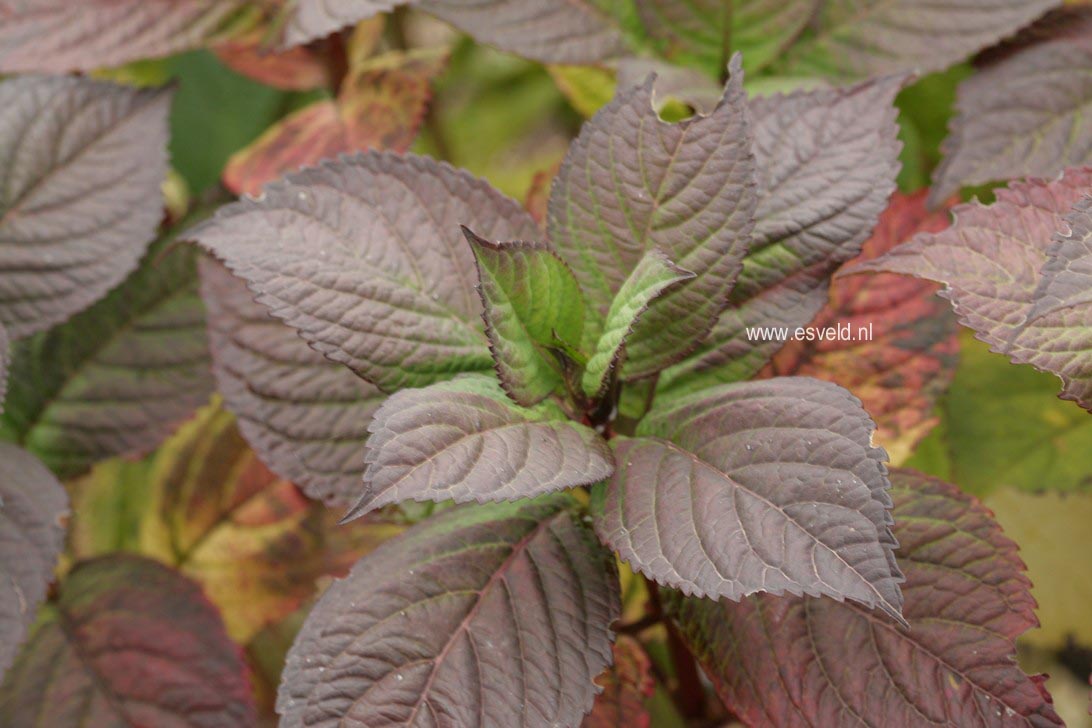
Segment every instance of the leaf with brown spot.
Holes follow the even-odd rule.
[[[765,376],[794,375],[812,376],[839,384],[856,394],[877,425],[876,441],[886,447],[893,462],[903,462],[938,420],[932,413],[938,396],[946,389],[954,375],[959,349],[957,322],[946,304],[934,295],[939,287],[930,282],[887,274],[838,279],[831,285],[828,302],[808,326],[815,331],[847,325],[851,336],[858,340],[788,341],[763,372]],[[949,225],[947,211],[929,213],[926,207],[926,191],[911,195],[896,193],[858,257],[846,263],[845,267],[878,257],[919,232],[939,232]]]
[[[406,151],[416,136],[431,97],[430,82],[446,67],[447,51],[425,50],[408,52],[392,52],[371,60],[353,71],[344,81],[337,99],[317,102],[290,115],[273,126],[251,145],[231,156],[223,176],[224,184],[235,193],[257,195],[265,184],[289,172],[349,153],[371,149]]]

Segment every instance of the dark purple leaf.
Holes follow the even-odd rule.
[[[1028,581],[1015,545],[1004,536],[986,508],[953,486],[905,470],[892,473],[899,564],[906,575],[904,614],[910,624],[908,629],[853,604],[821,599],[758,595],[734,604],[674,596],[668,606],[727,706],[749,726],[772,728],[855,725],[882,726],[936,725],[954,728],[1061,727],[1040,678],[1025,675],[1016,664],[1014,639],[1037,623]]]
[[[726,298],[739,272],[753,222],[756,201],[754,166],[740,60],[737,55],[730,66],[731,76],[719,106],[707,116],[698,116],[673,125],[662,121],[653,108],[653,77],[639,87],[625,88],[584,127],[568,153],[551,191],[548,225],[551,239],[576,274],[588,299],[598,329],[620,287],[647,251],[658,247],[681,268],[694,272],[697,277],[654,301],[629,336],[623,376],[630,379],[652,375],[686,354],[710,329],[725,304]]]
[[[31,76],[0,81],[0,249],[0,321],[15,340],[57,324],[100,298],[136,267],[162,216],[163,202],[160,187],[167,174],[167,116],[172,94],[162,91],[140,91],[81,78]],[[35,53],[48,54],[46,49],[36,45]]]
[[[959,86],[950,136],[943,142],[944,160],[935,173],[931,201],[936,204],[959,191],[960,187],[1028,176],[1054,176],[1066,167],[1092,163],[1092,126],[1086,121],[1092,110],[1092,8],[1073,8],[1053,14],[1027,32],[1029,40],[1007,48]]]
[[[379,408],[369,428],[365,492],[349,514],[352,518],[384,505],[410,499],[457,502],[515,500],[575,486],[588,485],[610,477],[614,461],[606,442],[594,430],[567,419],[562,411],[549,402],[528,410],[513,404],[493,377],[468,375],[453,381],[395,393]]]
[[[557,496],[529,502],[456,508],[419,525],[379,547],[325,593],[311,613],[289,655],[278,699],[283,728],[361,728],[378,725],[455,726],[577,725],[591,707],[597,689],[592,680],[611,662],[611,622],[619,616],[620,602],[615,562],[577,515],[566,509],[573,501]]]
[[[481,320],[474,259],[458,226],[464,224],[492,240],[532,239],[540,232],[534,220],[518,204],[467,173],[423,157],[372,152],[307,169],[268,186],[262,196],[232,204],[188,234],[220,258],[259,295],[257,299],[329,359],[345,364],[386,392],[448,379],[459,372],[491,370],[492,362]]]
[[[55,565],[64,541],[63,519],[68,513],[68,496],[53,474],[32,455],[9,443],[0,442],[0,678],[9,667],[35,618],[37,606],[45,596],[48,585],[52,582]]]
[[[839,264],[857,255],[887,204],[899,167],[895,98],[906,77],[888,77],[841,89],[808,91],[751,100],[759,186],[757,221],[741,274],[729,303],[707,340],[687,360],[664,374],[664,387],[694,390],[716,383],[745,380],[756,374],[783,343],[779,341],[750,341],[745,333],[748,326],[803,326],[813,318],[827,300],[827,281]]]
[[[805,378],[782,378],[724,386],[673,402],[668,410],[653,410],[638,428],[639,439],[615,440],[617,467],[612,481],[595,489],[596,530],[602,539],[644,575],[692,595],[736,599],[760,591],[831,596],[878,607],[899,619],[901,576],[894,562],[884,452],[869,445],[874,426],[854,397],[838,386]]]
[[[853,269],[911,274],[946,285],[939,295],[950,300],[961,323],[974,330],[978,338],[1018,363],[1026,363],[1058,375],[1064,383],[1062,398],[1075,400],[1084,408],[1092,408],[1092,322],[1088,297],[1072,290],[1088,278],[1080,262],[1088,233],[1087,208],[1072,209],[1092,192],[1092,168],[1072,169],[1055,181],[1031,180],[1013,183],[1006,189],[998,189],[996,202],[986,207],[976,202],[955,207],[953,225],[941,233],[920,235],[882,257]],[[1042,272],[1048,275],[1045,289],[1039,290]],[[1059,257],[1044,270],[1051,252]],[[1041,306],[1037,304],[1038,296],[1050,296]],[[1066,298],[1069,304],[1058,307],[1059,296]],[[1070,271],[1057,279],[1062,270]]]
[[[240,649],[229,640],[218,612],[195,582],[158,562],[130,555],[112,555],[81,563],[63,580],[57,601],[48,606],[0,690],[0,714],[13,725],[58,728],[128,728],[136,726],[203,728],[249,728],[258,724]]]
[[[201,292],[208,311],[208,334],[218,388],[228,408],[236,414],[240,431],[262,459],[275,473],[299,485],[308,495],[334,505],[348,506],[359,496],[368,424],[385,395],[341,365],[328,361],[312,348],[292,329],[271,316],[265,307],[255,302],[245,284],[212,259],[201,260]]]
[[[0,0],[0,72],[41,72],[60,73],[120,65],[144,58],[165,56],[199,46],[218,31],[244,4],[241,0],[59,0]]]

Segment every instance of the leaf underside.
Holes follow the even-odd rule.
[[[659,247],[677,266],[695,273],[695,279],[654,301],[629,337],[623,375],[630,380],[654,374],[685,355],[712,327],[739,272],[752,226],[756,202],[753,158],[739,55],[730,63],[731,76],[719,106],[709,114],[671,125],[661,120],[653,108],[653,76],[637,87],[621,89],[613,101],[587,123],[569,150],[551,191],[548,221],[550,239],[573,270],[588,299],[592,314],[601,322],[620,287],[647,251]]]
[[[433,518],[390,541],[359,562],[348,577],[329,588],[312,611],[289,655],[277,704],[284,728],[364,728],[381,716],[387,723],[409,726],[577,725],[592,705],[596,689],[592,680],[611,662],[611,624],[621,607],[614,561],[578,517],[564,508],[572,502],[567,497],[548,497],[539,501],[457,508]]]
[[[172,93],[165,91],[141,91],[75,77],[25,76],[0,82],[0,288],[0,321],[15,340],[57,324],[102,297],[136,267],[161,218],[163,205],[160,187],[167,174],[167,116]]]
[[[613,480],[595,490],[596,530],[602,540],[645,575],[692,595],[738,599],[759,591],[830,596],[877,606],[898,619],[902,598],[897,584],[902,580],[894,561],[884,452],[868,445],[874,427],[856,399],[838,386],[805,378],[784,378],[722,387],[673,403],[668,410],[653,410],[638,428],[638,439],[614,440],[617,465]]]
[[[941,147],[945,158],[935,172],[931,201],[935,205],[959,191],[960,187],[1029,176],[1054,176],[1066,167],[1092,163],[1092,41],[1092,8],[1077,7],[1053,13],[1029,31],[1030,42],[1018,42],[960,84],[950,134]]]
[[[62,522],[68,511],[68,497],[63,487],[46,467],[30,454],[12,444],[0,442],[0,679],[12,663],[20,646],[35,618],[38,605],[45,596],[48,585],[52,582],[55,564],[63,546],[65,531]]]
[[[59,326],[16,343],[11,364],[12,381],[6,410],[0,417],[0,432],[26,447],[62,477],[77,474],[98,461],[117,455],[139,455],[152,449],[207,400],[213,391],[204,312],[197,290],[196,251],[187,247],[172,248],[170,236],[153,245],[135,273],[100,301]]]
[[[739,280],[728,304],[706,341],[684,362],[663,374],[663,390],[693,391],[716,383],[746,380],[758,372],[784,343],[780,341],[750,341],[745,333],[748,326],[803,326],[810,321],[826,302],[829,277],[841,263],[857,255],[886,206],[899,169],[895,98],[906,77],[887,77],[840,89],[796,92],[792,94],[751,100],[758,184],[757,220]]]
[[[0,690],[0,713],[14,725],[46,725],[64,728],[87,725],[105,728],[124,728],[135,725],[190,726],[197,728],[250,728],[258,724],[240,649],[229,640],[215,607],[207,601],[197,584],[158,562],[130,555],[113,555],[78,564],[62,583],[58,600],[49,606]]]
[[[1087,283],[1088,204],[1077,205],[1092,191],[1092,168],[1070,169],[1060,178],[1050,182],[1032,179],[997,190],[995,203],[986,207],[976,202],[954,208],[954,222],[949,229],[936,235],[923,234],[878,259],[854,269],[908,274],[945,284],[941,295],[950,300],[960,322],[975,331],[977,337],[1018,363],[1027,363],[1060,376],[1063,384],[1062,398],[1074,400],[1087,409],[1092,407],[1092,305],[1083,286]],[[1040,271],[1048,274],[1045,290],[1040,288]],[[1053,254],[1057,259],[1044,269]]]
[[[210,250],[257,293],[258,300],[299,332],[316,349],[389,393],[403,387],[424,386],[465,371],[487,371],[493,366],[480,316],[474,259],[458,227],[464,223],[489,239],[532,239],[539,231],[533,219],[516,203],[469,174],[424,157],[370,152],[313,167],[268,186],[262,196],[222,208],[216,217],[191,231],[188,236]]]
[[[953,486],[905,470],[892,473],[896,537],[900,540],[899,562],[906,576],[904,611],[911,629],[904,629],[854,604],[825,599],[755,596],[739,602],[714,602],[673,595],[667,606],[725,702],[747,725],[775,728],[836,725],[942,725],[954,728],[1019,727],[1053,728],[1062,725],[1039,678],[1026,676],[1016,665],[1014,639],[1037,623],[1027,578],[1015,545],[1003,535],[988,510]],[[785,681],[786,670],[799,678]]]
[[[403,390],[391,396],[377,411],[369,428],[365,491],[348,517],[360,515],[383,505],[408,500],[500,501],[531,497],[557,490],[594,483],[610,476],[614,461],[606,443],[595,431],[546,408],[526,409],[513,405],[492,376],[470,375],[426,388]]]

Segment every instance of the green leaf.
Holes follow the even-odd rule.
[[[404,500],[500,501],[531,497],[557,490],[595,483],[611,475],[614,460],[605,441],[591,429],[568,419],[557,408],[546,403],[530,410],[513,405],[492,376],[468,375],[422,389],[403,390],[390,397],[377,411],[371,425],[366,458],[365,491],[346,518],[357,517],[382,506]]]
[[[584,329],[585,305],[580,287],[566,263],[545,244],[523,241],[496,243],[481,238],[464,226],[463,231],[475,255],[480,284],[478,289],[484,306],[484,318],[496,369],[502,386],[512,399],[523,406],[532,406],[563,386],[563,374],[556,349],[558,340],[573,346],[581,345]]]
[[[677,267],[660,249],[654,248],[646,253],[616,294],[606,317],[603,331],[586,366],[583,376],[583,385],[585,393],[593,397],[601,396],[609,385],[610,376],[617,371],[625,355],[626,340],[642,315],[653,301],[674,285],[694,278],[695,274]]]
[[[101,301],[57,327],[18,342],[12,356],[10,389],[5,410],[0,417],[0,436],[18,442],[42,459],[55,472],[65,477],[82,471],[97,461],[119,454],[138,454],[152,449],[209,397],[213,389],[205,331],[204,309],[197,291],[196,251],[187,247],[172,247],[173,237],[167,236],[153,245],[135,273]]]

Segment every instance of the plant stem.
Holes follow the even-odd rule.
[[[323,41],[323,56],[325,60],[329,77],[329,87],[332,94],[336,97],[339,93],[344,80],[349,72],[348,50],[343,32],[338,32],[331,35]]]
[[[695,659],[671,620],[667,619],[662,607],[657,584],[646,578],[645,580],[650,599],[650,615],[656,615],[665,625],[668,638],[668,648],[675,674],[676,683],[671,692],[672,699],[681,715],[688,719],[700,719],[706,717],[706,695]]]

